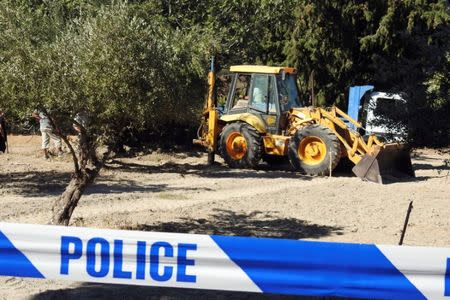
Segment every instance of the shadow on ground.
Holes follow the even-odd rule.
[[[202,299],[221,300],[233,299],[240,300],[256,300],[260,299],[265,300],[318,299],[338,299],[330,297],[324,298],[276,295],[265,295],[254,293],[217,291],[209,290],[199,290],[175,288],[169,288],[147,287],[89,283],[82,283],[79,287],[47,291],[40,293],[30,298],[34,300],[57,300],[61,299],[68,300],[74,300],[85,299],[89,300],[100,299],[100,300],[107,299],[117,300],[121,299],[152,300],[179,300],[177,299],[192,300]]]
[[[183,218],[179,221],[173,222],[166,222],[155,224],[142,224],[132,227],[123,227],[122,229],[146,231],[153,231],[183,233],[204,234],[249,236],[260,237],[297,239],[310,238],[318,238],[334,234],[341,235],[343,228],[322,225],[312,224],[305,221],[292,218],[280,218],[274,215],[273,212],[267,212],[255,211],[248,214],[240,212],[240,213],[228,210],[215,209],[213,214],[207,219]]]
[[[312,177],[299,174],[291,171],[289,167],[270,166],[262,165],[258,170],[246,169],[232,169],[220,164],[214,164],[213,166],[190,164],[187,163],[181,164],[169,162],[161,165],[146,165],[134,163],[128,163],[118,160],[112,160],[103,168],[123,172],[129,172],[145,174],[148,173],[174,173],[178,174],[182,177],[188,174],[210,178],[298,178],[304,180],[311,180]],[[61,195],[71,179],[71,172],[61,172],[54,170],[50,171],[32,171],[10,172],[0,173],[0,181],[3,189],[9,193],[15,193],[30,197],[51,196]],[[127,180],[119,180],[102,175],[100,175],[97,181],[86,190],[85,194],[90,195],[100,193],[111,193],[150,192],[159,192],[177,190],[212,190],[207,188],[174,188],[164,184],[143,184],[139,182]]]
[[[232,169],[222,164],[216,163],[211,166],[204,164],[194,164],[169,162],[159,165],[148,165],[131,162],[125,162],[121,160],[113,160],[105,167],[114,170],[116,169],[124,172],[139,173],[177,173],[182,176],[187,175],[191,175],[209,178],[267,178],[283,178],[307,180],[312,180],[314,176],[303,175],[293,170],[289,163],[278,163],[269,165],[265,163],[260,164],[257,169]],[[438,176],[418,176],[414,177],[404,176],[391,176],[387,175],[384,183],[387,184],[401,182],[416,182],[425,181]],[[341,164],[333,171],[332,176],[338,178],[356,177],[352,172],[353,164]],[[414,170],[427,169],[448,170],[449,167],[445,165],[436,167],[430,165],[418,164],[414,164]]]
[[[71,177],[71,172],[43,171],[24,171],[22,172],[9,172],[0,174],[0,181],[2,185],[2,188],[8,191],[8,193],[15,193],[30,197],[61,194],[69,182]]]
[[[437,166],[429,164],[415,163],[413,166],[415,170],[436,170],[441,171],[450,170],[450,165],[446,164],[441,165]]]
[[[178,174],[182,177],[188,175],[210,178],[262,178],[269,179],[284,178],[306,180],[311,180],[315,177],[303,175],[297,172],[292,171],[291,166],[284,164],[276,164],[272,165],[262,164],[256,170],[250,169],[231,169],[221,164],[215,164],[211,166],[200,164],[177,163],[169,162],[159,165],[148,165],[131,162],[124,162],[120,160],[112,160],[104,168],[124,172],[148,174],[157,173],[173,173]],[[52,196],[61,195],[70,180],[71,172],[46,171],[25,171],[21,172],[11,172],[0,174],[0,180],[3,189],[9,193],[16,193],[31,197],[48,196]],[[87,189],[85,194],[89,195],[101,193],[108,193],[112,194],[136,192],[159,192],[175,190],[212,190],[207,188],[172,188],[165,184],[143,184],[140,182],[129,180],[125,180],[117,181],[117,179],[100,175],[98,181]],[[419,176],[414,178],[390,178],[384,183],[409,182],[425,181],[438,176]],[[450,169],[447,165],[438,166],[434,166],[426,164],[414,164],[415,170],[423,170],[436,169],[439,173],[446,172]],[[332,177],[354,177],[351,168],[343,169],[337,168]]]
[[[23,195],[29,197],[54,196],[59,195],[63,193],[70,180],[71,176],[71,172],[43,171],[28,171],[24,172],[11,172],[0,175],[0,180],[3,189],[9,193],[14,193]],[[97,182],[87,188],[84,195],[103,194],[114,194],[140,192],[159,192],[179,190],[192,190],[207,191],[212,189],[194,187],[188,188],[186,187],[182,188],[170,187],[166,184],[144,184],[130,180],[119,180],[106,176],[99,176]]]
[[[119,170],[123,172],[142,173],[178,173],[182,175],[192,175],[210,178],[297,178],[305,180],[311,180],[313,177],[302,175],[297,172],[293,172],[289,165],[276,165],[270,166],[266,164],[262,164],[256,169],[231,169],[224,165],[217,163],[211,166],[204,164],[199,164],[179,163],[169,162],[159,165],[147,165],[130,162],[126,162],[119,160],[111,160],[106,166],[107,169],[115,170]]]

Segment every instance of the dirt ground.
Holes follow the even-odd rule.
[[[390,244],[398,244],[409,200],[415,201],[404,244],[450,247],[450,169],[445,160],[450,159],[450,151],[439,151],[431,149],[419,149],[412,154],[416,178],[380,185],[364,182],[348,173],[335,174],[331,177],[310,177],[291,172],[287,167],[270,167],[263,165],[257,170],[230,170],[221,162],[211,167],[205,166],[206,156],[200,152],[182,153],[141,153],[134,156],[111,160],[98,179],[82,198],[72,218],[72,225],[102,228],[112,228],[156,231],[308,239],[327,241]],[[70,177],[72,165],[69,155],[46,161],[40,156],[40,136],[17,136],[10,139],[10,154],[0,156],[0,221],[45,224],[49,221],[53,200],[62,192]],[[201,292],[189,290],[117,286],[2,277],[0,281],[0,299],[57,299],[61,298],[74,299],[123,299],[127,298],[140,299],[260,299],[261,295],[209,291]],[[271,296],[270,299],[286,299],[291,297]]]

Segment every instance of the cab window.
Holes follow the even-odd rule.
[[[274,83],[273,76],[261,74],[254,74],[252,78],[251,96],[250,107],[261,112],[267,113],[276,113],[276,96]]]
[[[282,76],[277,76],[277,84],[280,103],[282,111],[286,111],[296,107],[301,107],[303,106],[300,100],[295,75],[290,74],[286,74],[283,80]]]
[[[239,74],[236,81],[235,88],[232,101],[231,109],[239,109],[246,108],[248,107],[249,97],[249,92],[251,79],[251,75]]]

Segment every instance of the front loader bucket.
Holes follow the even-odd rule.
[[[361,179],[382,184],[384,183],[386,177],[415,177],[414,171],[412,166],[409,149],[404,146],[406,145],[394,144],[387,144],[382,147],[378,146],[374,146],[374,150],[372,154],[368,154],[364,155],[359,163],[352,168],[353,173]]]

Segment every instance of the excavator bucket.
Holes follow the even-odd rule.
[[[386,144],[383,146],[374,146],[374,151],[370,154],[364,155],[359,163],[353,167],[352,171],[355,175],[364,180],[382,184],[393,177],[395,178],[408,177],[415,177],[414,171],[412,166],[409,149],[404,146],[406,145],[396,144]]]

